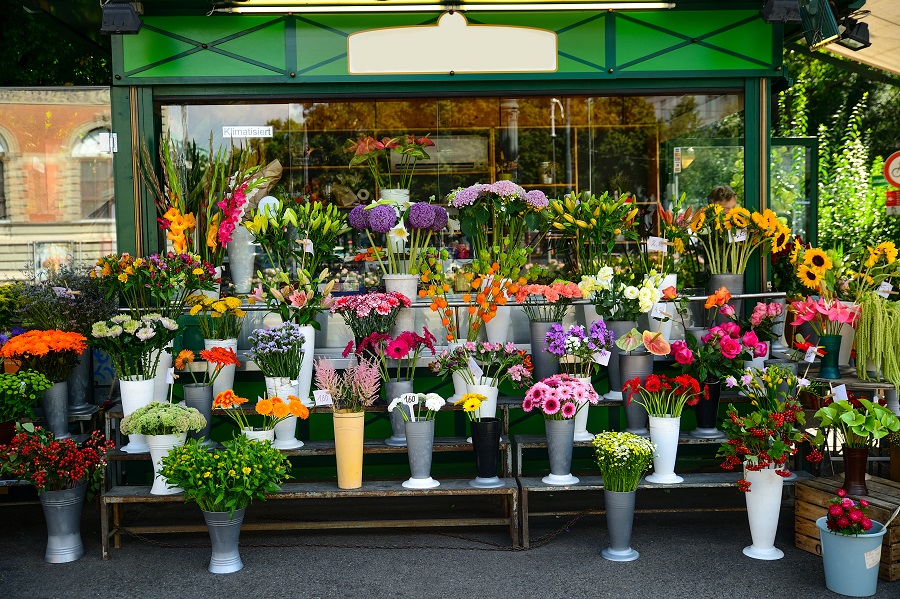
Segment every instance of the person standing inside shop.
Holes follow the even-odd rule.
[[[737,201],[736,194],[730,186],[726,185],[720,185],[713,188],[709,193],[707,197],[709,205],[719,204],[725,211],[727,211],[737,206]]]

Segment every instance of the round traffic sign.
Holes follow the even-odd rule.
[[[891,185],[895,187],[900,187],[900,151],[897,151],[887,158],[884,164],[884,172],[883,172],[885,180]]]

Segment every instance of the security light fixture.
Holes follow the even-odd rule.
[[[100,31],[101,34],[137,34],[140,30],[143,24],[138,11],[143,9],[139,3],[132,3],[127,0],[109,0],[101,5],[102,15],[102,19]]]
[[[767,0],[765,6],[761,9],[760,13],[765,22],[771,24],[779,23],[788,24],[801,24],[801,12],[799,0]]]
[[[358,13],[427,12],[443,12],[449,10],[456,10],[462,12],[487,11],[568,11],[573,10],[594,11],[671,9],[675,7],[675,2],[649,2],[645,1],[625,2],[559,2],[510,3],[502,1],[494,4],[448,2],[442,3],[424,3],[420,4],[406,3],[388,4],[387,2],[350,4],[321,3],[312,1],[305,4],[261,6],[254,5],[212,8],[212,13],[267,14],[306,13],[333,13],[337,12]]]
[[[844,20],[843,30],[840,39],[836,42],[840,45],[855,51],[871,46],[868,24],[849,17]]]

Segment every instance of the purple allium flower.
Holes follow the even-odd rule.
[[[348,216],[348,222],[355,230],[365,230],[369,224],[369,212],[365,210],[365,206],[359,205],[352,209]]]
[[[411,205],[407,214],[406,223],[410,229],[424,229],[431,228],[434,223],[435,217],[435,208],[426,202],[418,202]]]
[[[388,233],[397,223],[397,215],[394,209],[386,205],[379,205],[369,211],[369,228],[378,233]]]
[[[442,206],[433,206],[434,212],[434,221],[430,228],[434,232],[440,231],[446,227],[449,219],[447,211]]]
[[[525,195],[526,202],[533,207],[540,209],[546,207],[549,203],[548,199],[542,190],[535,189],[527,192]]]

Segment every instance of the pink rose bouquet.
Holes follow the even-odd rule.
[[[388,293],[370,293],[345,296],[335,299],[330,309],[331,314],[340,314],[352,331],[356,338],[361,339],[373,333],[387,333],[392,328],[401,309],[411,307],[411,300],[397,291]]]
[[[539,409],[547,420],[564,420],[573,419],[580,410],[590,403],[596,405],[599,401],[599,397],[595,390],[590,386],[569,375],[561,374],[546,378],[532,386],[526,393],[523,403],[523,411],[528,412]]]
[[[764,342],[760,342],[753,331],[747,331],[742,334],[740,327],[734,321],[729,321],[713,327],[702,337],[699,344],[693,336],[689,335],[687,341],[674,341],[671,345],[671,350],[676,362],[682,367],[682,372],[691,374],[701,381],[719,381],[729,376],[740,376],[743,369],[743,361],[751,358],[764,356],[768,348]]]

